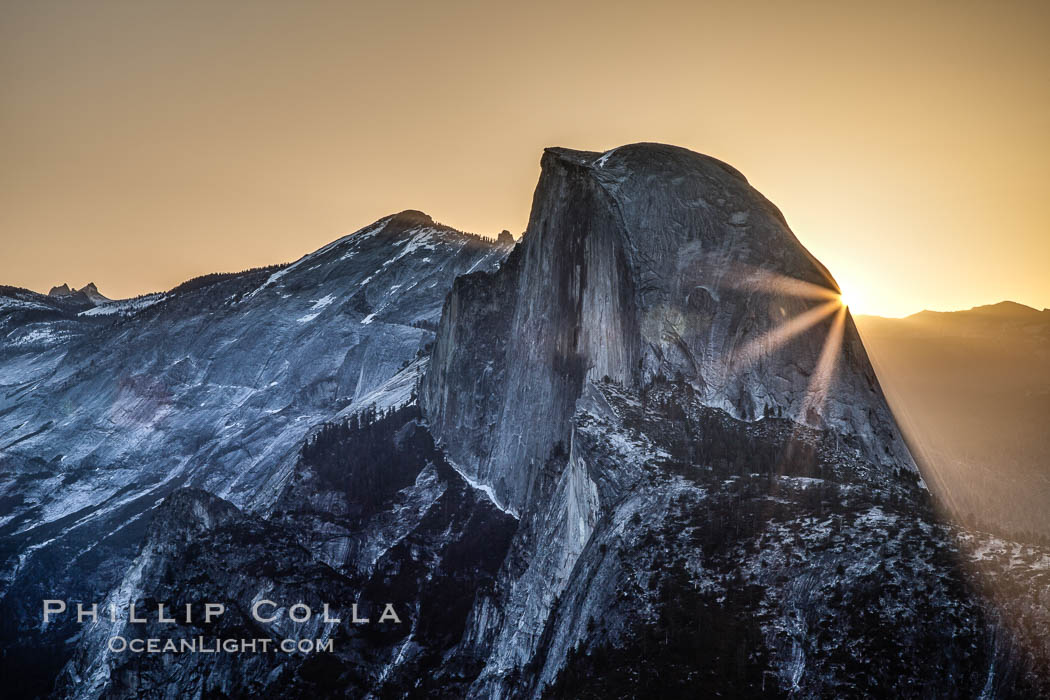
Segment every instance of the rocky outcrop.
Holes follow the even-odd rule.
[[[49,297],[61,299],[65,299],[78,297],[94,305],[97,305],[112,301],[100,293],[94,283],[90,283],[79,289],[72,289],[65,282],[61,285],[52,287],[48,293]]]
[[[76,292],[83,295],[92,303],[99,306],[112,300],[100,293],[95,284],[92,281]]]
[[[446,443],[452,458],[517,510],[528,505],[537,472],[558,443],[567,444],[569,419],[586,382],[607,378],[637,389],[659,376],[686,380],[707,404],[749,421],[773,413],[859,437],[866,456],[887,467],[914,469],[848,312],[842,322],[842,343],[834,349],[834,373],[819,405],[809,401],[826,339],[835,332],[835,313],[777,348],[777,328],[835,300],[838,290],[829,273],[796,240],[778,210],[748,184],[736,170],[714,159],[670,146],[640,143],[601,154],[555,149],[546,150],[528,229],[510,261],[489,279],[476,276],[458,280],[450,295],[422,393],[422,402],[436,436]]]
[[[48,296],[55,297],[63,297],[71,295],[73,292],[68,285],[68,284],[64,283],[59,286],[54,286],[48,291]]]

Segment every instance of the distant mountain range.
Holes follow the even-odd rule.
[[[973,525],[1024,538],[1050,538],[1050,309],[1039,310],[1008,301],[957,312],[924,311],[902,319],[858,315],[856,322],[888,399],[930,484],[955,516]]]

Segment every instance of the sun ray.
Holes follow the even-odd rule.
[[[836,289],[795,278],[764,269],[737,262],[728,263],[729,269],[728,279],[723,278],[719,286],[736,290],[754,291],[767,294],[823,301],[840,301],[841,293]]]
[[[844,334],[846,307],[840,303],[835,302],[837,309],[813,374],[807,388],[799,418],[800,423],[812,425],[817,424],[831,387]]]
[[[808,310],[778,325],[759,337],[751,341],[735,354],[733,364],[735,369],[749,366],[760,358],[771,354],[792,338],[807,330],[838,310],[844,309],[841,303],[835,298]]]
[[[790,296],[798,298],[819,300],[836,301],[840,299],[839,293],[831,289],[798,279],[771,273],[751,279],[748,286],[756,290],[773,294]]]

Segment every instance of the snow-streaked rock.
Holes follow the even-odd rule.
[[[20,618],[33,613],[44,590],[61,589],[64,595],[100,595],[109,590],[141,539],[153,508],[175,489],[186,486],[204,489],[248,510],[267,513],[286,482],[306,436],[342,410],[356,411],[375,404],[380,410],[409,402],[452,279],[471,270],[494,270],[511,247],[437,224],[418,211],[389,216],[288,265],[235,275],[214,275],[189,282],[169,292],[95,306],[78,296],[49,297],[11,288],[0,288],[0,582],[0,613]]]

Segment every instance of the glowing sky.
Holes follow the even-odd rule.
[[[783,210],[796,235],[836,276],[855,312],[904,315],[924,308],[953,309],[1010,299],[1041,308],[1050,301],[1050,3],[879,3],[523,2],[503,3],[413,2],[54,2],[38,1],[0,4],[0,282],[46,291],[52,284],[94,282],[111,297],[169,288],[194,275],[290,260],[389,213],[415,207],[454,227],[482,233],[524,229],[544,145],[600,150],[639,140],[675,143],[728,161]]]

